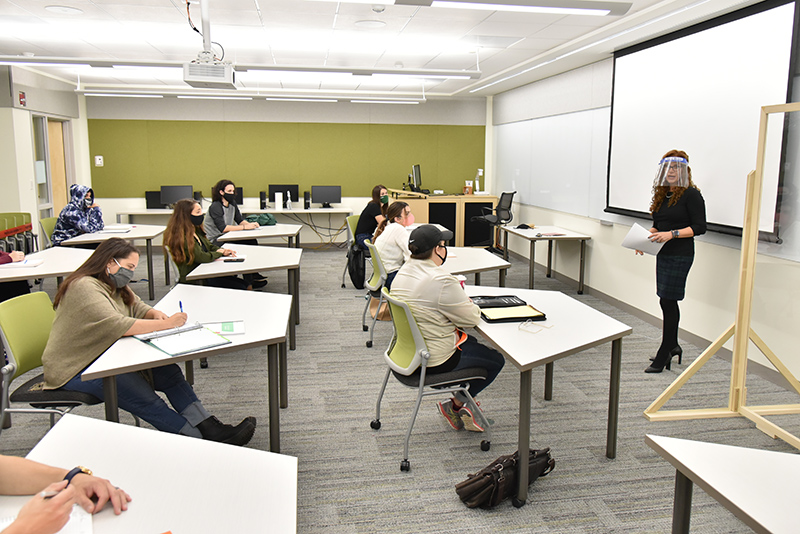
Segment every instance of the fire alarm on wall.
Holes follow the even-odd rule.
[[[26,107],[27,102],[26,100],[26,96],[25,92],[20,91],[18,95],[19,97],[19,102],[20,106],[25,107]]]

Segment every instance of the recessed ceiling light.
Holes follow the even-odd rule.
[[[67,15],[76,15],[83,14],[83,11],[80,9],[68,6],[58,5],[48,5],[44,9],[52,13],[62,14]]]
[[[376,29],[381,28],[387,24],[383,21],[377,20],[361,20],[355,22],[355,26],[359,28],[366,29]]]

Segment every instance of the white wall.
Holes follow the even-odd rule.
[[[634,220],[603,213],[605,198],[603,194],[591,193],[589,211],[581,215],[534,206],[515,205],[515,221],[538,225],[556,225],[593,236],[587,244],[585,280],[587,286],[655,317],[661,316],[655,289],[655,259],[649,256],[639,257],[619,246]],[[739,277],[740,253],[734,238],[710,235],[697,238],[695,262],[688,280],[686,298],[681,304],[681,328],[708,341],[716,339],[734,321]],[[609,106],[612,69],[610,60],[544,80],[495,97],[494,125]],[[800,376],[800,355],[796,349],[797,320],[800,316],[800,264],[784,259],[759,254],[756,272],[752,326],[796,376]],[[578,279],[579,245],[566,243],[556,247],[554,270],[574,280]],[[602,176],[603,183],[592,183],[592,189],[604,192],[607,157],[593,163],[592,176]],[[528,257],[528,243],[512,238],[508,243],[512,251]],[[752,360],[769,365],[752,343],[748,355]],[[537,264],[546,262],[546,244],[540,243],[536,251]],[[702,175],[693,177],[702,189]],[[576,198],[582,202],[586,194],[576,192]],[[601,225],[601,220],[614,222],[611,226]],[[503,162],[494,161],[493,166],[500,168]],[[660,340],[654,339],[654,351]]]
[[[0,211],[26,212],[38,215],[34,170],[33,129],[30,112],[11,108],[0,108],[0,184],[4,192],[0,197]]]

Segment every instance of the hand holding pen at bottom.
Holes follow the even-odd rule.
[[[3,533],[22,533],[51,534],[59,532],[69,519],[72,509],[77,497],[75,489],[67,486],[68,482],[65,480],[51,484],[28,501],[20,510],[16,519]]]

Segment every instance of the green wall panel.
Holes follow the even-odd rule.
[[[92,119],[89,123],[90,155],[104,155],[104,167],[92,167],[92,183],[97,197],[142,197],[147,190],[158,190],[161,185],[191,185],[210,197],[211,184],[226,177],[244,188],[246,197],[255,197],[271,183],[298,183],[301,191],[310,190],[312,185],[342,185],[342,196],[368,196],[377,182],[398,190],[405,181],[413,163],[420,163],[424,188],[442,189],[449,193],[460,192],[465,180],[473,179],[477,169],[484,167],[485,127],[479,126],[397,125],[248,122],[110,120]]]

